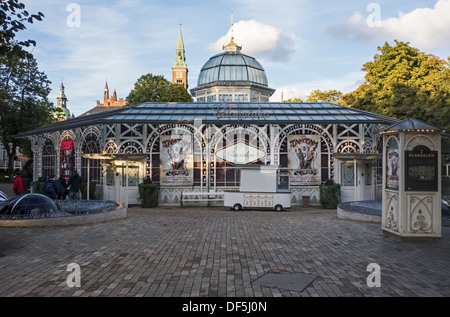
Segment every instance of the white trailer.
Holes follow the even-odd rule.
[[[224,191],[224,206],[232,208],[233,210],[250,209],[269,209],[278,211],[282,211],[291,207],[291,193],[289,187],[289,172],[282,172],[278,166],[255,165],[251,166],[245,165],[240,168],[240,191]]]

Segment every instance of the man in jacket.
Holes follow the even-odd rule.
[[[58,190],[58,189],[54,174],[53,176],[52,174],[46,182],[45,181],[45,185],[44,192],[45,190],[45,195],[52,199],[56,199]]]
[[[75,169],[72,175],[71,175],[67,184],[70,187],[69,192],[69,198],[72,200],[79,200],[79,193],[81,186],[81,178],[79,174],[78,174],[76,170]]]

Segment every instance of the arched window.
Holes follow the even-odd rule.
[[[44,180],[51,176],[51,175],[55,175],[56,171],[56,155],[53,142],[49,139],[45,139],[43,146],[42,157],[42,176]]]
[[[68,181],[72,171],[74,169],[75,165],[74,146],[74,142],[72,138],[70,136],[66,135],[67,136],[64,136],[61,142],[61,157],[60,162],[61,166],[60,171],[60,176],[65,177],[66,181]]]
[[[81,175],[82,179],[87,181],[88,177],[88,166],[89,164],[89,177],[90,181],[97,184],[101,184],[101,171],[100,160],[95,160],[91,159],[88,164],[88,159],[82,157],[81,162]],[[101,153],[100,145],[97,136],[95,132],[89,132],[84,138],[82,142],[81,150],[83,154],[96,154]]]

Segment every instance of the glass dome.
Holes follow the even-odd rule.
[[[205,63],[200,72],[197,85],[199,87],[213,85],[242,85],[255,84],[267,87],[268,83],[267,77],[264,69],[260,63],[254,58],[241,53],[238,51],[233,52],[223,52],[212,57]]]
[[[13,199],[3,206],[3,207],[0,211],[0,215],[19,215],[29,217],[41,217],[62,216],[64,215],[63,211],[59,208],[53,200],[44,195],[35,193],[31,193]]]

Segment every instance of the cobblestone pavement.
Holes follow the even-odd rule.
[[[383,235],[379,224],[340,220],[334,211],[311,208],[295,208],[288,212],[245,211],[235,212],[222,207],[214,208],[168,208],[145,209],[130,207],[126,219],[83,226],[48,228],[0,228],[0,296],[29,297],[103,296],[114,297],[128,296],[171,297],[314,297],[338,296],[353,297],[378,296],[382,297],[401,296],[450,296],[450,227],[443,227],[443,236],[439,241],[404,242]],[[269,272],[276,273],[302,273],[318,277],[302,291],[260,285],[252,282]],[[381,287],[369,287],[367,283],[369,263],[377,263],[381,269]],[[78,263],[81,271],[81,287],[68,287],[67,280],[72,271],[67,271],[69,263]]]

